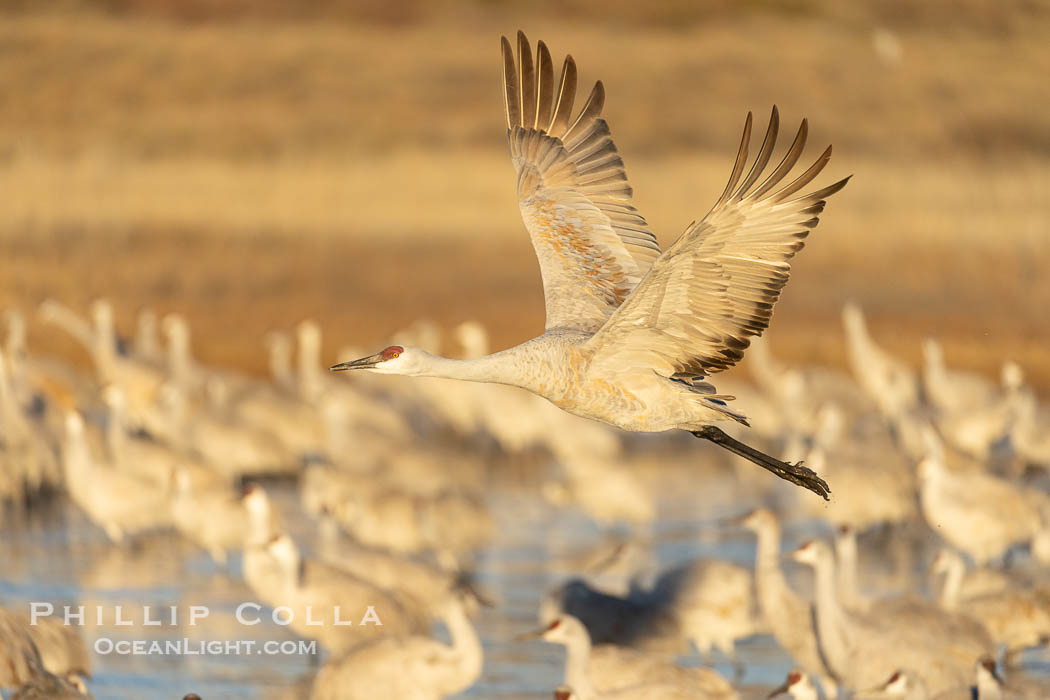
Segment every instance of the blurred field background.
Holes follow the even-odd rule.
[[[1037,388],[1050,389],[1050,114],[1045,108],[1050,61],[1050,4],[1020,0],[837,3],[832,0],[713,2],[616,0],[428,2],[188,0],[4,2],[0,20],[0,306],[30,310],[50,296],[81,310],[98,295],[113,299],[122,329],[130,334],[138,308],[183,312],[192,323],[195,354],[205,362],[263,371],[263,333],[312,316],[324,325],[328,355],[347,342],[371,351],[390,333],[423,316],[447,326],[473,317],[490,327],[497,348],[515,344],[543,330],[542,295],[536,263],[518,214],[502,119],[498,37],[519,30],[578,61],[582,84],[601,78],[609,93],[605,112],[635,188],[635,202],[666,245],[714,202],[724,185],[748,109],[762,126],[774,102],[789,133],[803,116],[810,118],[810,154],[832,142],[836,148],[826,180],[853,173],[854,181],[832,203],[798,262],[769,334],[777,354],[790,362],[845,364],[839,310],[848,298],[863,305],[879,343],[918,366],[923,336],[941,338],[949,365],[995,373],[1003,359],[1016,359]],[[34,324],[29,341],[34,350],[77,356],[66,336]]]

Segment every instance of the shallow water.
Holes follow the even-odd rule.
[[[60,616],[65,605],[86,606],[82,633],[94,652],[94,673],[89,685],[96,698],[171,698],[192,691],[206,698],[267,698],[304,696],[323,654],[257,654],[262,642],[296,640],[296,636],[270,619],[269,608],[262,607],[260,625],[242,626],[233,616],[238,604],[256,599],[241,579],[241,557],[235,554],[225,567],[214,564],[207,555],[172,534],[149,535],[122,546],[114,545],[73,506],[61,500],[20,519],[9,517],[0,551],[0,596],[9,608],[29,610],[30,601],[50,602]],[[483,677],[463,697],[492,698],[548,698],[560,679],[564,649],[538,641],[517,643],[513,637],[536,627],[539,601],[549,587],[578,573],[571,563],[607,536],[576,509],[551,506],[524,489],[501,488],[489,499],[497,524],[494,542],[479,554],[476,575],[481,586],[498,602],[494,608],[481,610],[477,620],[486,655]],[[662,509],[668,515],[650,525],[653,558],[660,563],[677,562],[696,555],[717,556],[746,564],[754,554],[751,540],[741,532],[729,537],[717,536],[717,519],[740,509],[713,505],[692,517],[669,504]],[[256,640],[256,653],[195,654],[108,654],[109,640],[176,640],[189,639],[194,650],[205,640]],[[781,679],[791,663],[769,638],[757,638],[741,646],[741,657],[748,667],[744,683],[774,684]],[[307,549],[317,535],[315,523],[301,513],[292,485],[267,486],[298,541]],[[209,615],[192,626],[188,621],[190,607],[208,605]],[[114,625],[115,608],[119,605],[130,626]],[[145,626],[143,606],[152,606],[149,620],[161,624]],[[103,609],[103,626],[96,625],[97,605]],[[732,669],[723,659],[718,669],[729,675]],[[170,606],[177,605],[173,622]]]
[[[259,625],[243,626],[233,616],[238,604],[256,599],[241,579],[241,557],[235,554],[224,568],[215,564],[202,552],[171,534],[156,534],[123,546],[113,545],[72,506],[61,501],[16,521],[9,517],[0,551],[0,597],[8,607],[28,609],[29,601],[50,601],[60,615],[63,605],[87,605],[85,625],[81,629],[90,647],[105,651],[109,640],[216,640],[295,641],[295,635],[270,620],[268,607],[261,608]],[[483,676],[462,698],[550,698],[552,689],[562,680],[563,648],[538,641],[516,642],[514,636],[536,628],[539,600],[551,586],[579,573],[577,561],[608,536],[577,509],[549,505],[529,490],[500,487],[489,498],[496,521],[496,539],[478,555],[476,578],[498,604],[481,611],[477,619],[486,654]],[[306,698],[311,680],[324,656],[297,652],[288,654],[233,653],[140,655],[94,653],[94,673],[89,685],[96,698],[172,698],[193,690],[204,698]],[[752,505],[721,497],[715,489],[707,499],[667,495],[661,501],[660,518],[649,527],[651,571],[698,556],[718,557],[749,566],[754,555],[754,540],[745,532],[728,527],[723,521]],[[738,652],[747,672],[735,683],[746,697],[761,697],[782,680],[792,663],[771,637],[758,636],[738,644]],[[308,550],[318,537],[317,525],[300,511],[293,485],[267,486],[298,542]],[[826,530],[818,521],[794,521],[785,526],[785,548]],[[209,606],[209,616],[194,625],[187,624],[191,605]],[[118,604],[134,624],[115,627],[111,619]],[[725,658],[717,657],[714,666],[729,679],[733,669]],[[143,605],[151,605],[156,626],[142,625]],[[102,606],[108,622],[101,627],[94,625],[94,606]],[[169,607],[177,605],[177,620],[172,624]],[[685,664],[700,663],[696,655],[682,659]],[[710,492],[699,482],[695,494]],[[808,584],[800,577],[800,591]]]

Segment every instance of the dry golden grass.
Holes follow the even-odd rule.
[[[267,161],[298,154],[378,156],[405,148],[478,147],[502,151],[497,37],[521,26],[549,44],[556,57],[572,51],[580,66],[582,82],[603,78],[609,93],[606,114],[628,156],[723,149],[735,140],[744,113],[778,103],[786,115],[809,115],[822,136],[850,152],[899,157],[965,155],[1003,158],[1023,153],[1050,154],[1050,116],[1034,108],[1045,98],[1044,79],[1050,67],[1045,38],[1050,22],[1046,11],[1013,30],[980,33],[948,26],[906,26],[894,32],[871,22],[836,22],[820,17],[752,16],[670,28],[604,27],[591,21],[554,22],[538,16],[504,20],[414,25],[395,29],[344,23],[275,24],[249,21],[190,25],[86,15],[14,16],[0,22],[0,96],[0,152],[14,154],[103,155],[151,160],[203,155],[225,159]],[[887,42],[900,46],[899,63],[876,48]]]
[[[409,4],[403,14],[369,16],[363,4],[332,0],[289,22],[290,4],[124,2],[126,15],[100,14],[93,3],[71,3],[73,14],[13,14],[0,23],[0,184],[6,202],[0,229],[0,306],[31,308],[50,295],[80,307],[99,294],[114,298],[129,330],[134,310],[145,305],[190,315],[200,357],[259,371],[262,333],[309,316],[325,322],[333,349],[348,342],[369,347],[420,315],[448,324],[473,317],[490,324],[499,346],[523,340],[542,329],[542,301],[535,261],[518,217],[502,132],[496,38],[521,26],[560,53],[573,51],[585,82],[601,76],[609,92],[607,114],[628,166],[637,202],[666,243],[711,204],[724,183],[744,113],[779,103],[787,130],[809,115],[813,147],[836,144],[829,177],[852,172],[857,177],[833,202],[797,265],[771,331],[777,353],[795,361],[843,363],[837,311],[851,297],[870,311],[878,338],[913,362],[923,335],[942,337],[950,363],[991,372],[1007,357],[1019,360],[1039,386],[1050,387],[1050,283],[1050,114],[1041,108],[1050,67],[1047,14],[1036,5],[926,4],[909,16],[908,3],[877,3],[858,9],[798,1],[787,14],[756,2],[734,12],[667,0],[642,18],[631,3],[612,3],[604,16],[584,1],[535,9],[500,5]],[[62,338],[33,327],[34,347],[71,353]]]

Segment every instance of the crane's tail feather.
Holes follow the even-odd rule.
[[[751,427],[745,415],[730,409],[726,402],[734,400],[735,396],[714,394],[705,396],[701,399],[705,408],[716,411],[722,414],[727,418],[746,426]]]

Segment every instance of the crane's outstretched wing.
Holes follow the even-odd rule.
[[[661,251],[643,216],[630,204],[632,191],[606,122],[598,117],[604,104],[604,87],[599,80],[576,118],[572,115],[576,86],[576,66],[571,56],[566,57],[557,86],[549,51],[542,41],[538,45],[535,68],[530,47],[523,33],[517,33],[517,62],[509,41],[503,36],[504,91],[510,153],[517,173],[519,205],[541,266],[547,315],[546,327],[597,331],[643,277]]]
[[[781,163],[765,179],[759,182],[773,150],[779,125],[778,111],[774,106],[764,141],[753,164],[741,181],[748,154],[753,116],[749,113],[733,171],[725,191],[708,214],[689,228],[653,265],[646,277],[586,346],[594,351],[594,363],[609,363],[610,368],[650,367],[662,375],[707,375],[734,366],[750,343],[749,338],[760,334],[768,325],[774,306],[790,275],[789,261],[803,246],[808,232],[816,226],[826,198],[843,188],[849,177],[803,196],[791,198],[818,175],[830,158],[830,145],[812,166],[788,184],[780,185],[799,159],[809,130],[805,119]]]

